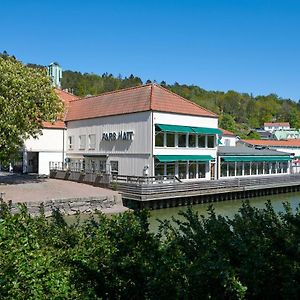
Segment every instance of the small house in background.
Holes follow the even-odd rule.
[[[219,144],[221,146],[226,146],[235,147],[236,145],[236,143],[239,139],[235,134],[227,130],[220,128],[219,127],[220,131],[221,129],[222,135],[220,139]]]
[[[57,88],[60,89],[61,89],[62,72],[62,68],[61,67],[57,62],[52,62],[48,67],[48,77],[49,75],[52,81],[52,85]]]
[[[273,132],[277,130],[288,130],[290,129],[290,125],[289,122],[265,122],[264,125],[264,130],[266,131]]]

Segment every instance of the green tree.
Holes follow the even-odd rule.
[[[6,162],[12,158],[18,151],[22,145],[23,141],[28,138],[37,136],[42,126],[43,121],[47,121],[54,122],[62,111],[62,104],[54,92],[54,91],[44,69],[32,68],[27,67],[15,59],[3,54],[0,58],[0,112],[1,116],[0,121],[0,161]]]

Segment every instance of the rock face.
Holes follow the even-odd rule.
[[[38,202],[26,202],[28,210],[31,215],[36,216],[40,214],[41,207],[44,207],[45,216],[50,216],[55,209],[59,209],[62,214],[67,215],[73,215],[79,212],[82,213],[93,213],[97,211],[104,211],[111,208],[115,208],[117,206],[123,207],[121,195],[112,195],[110,196],[106,196],[78,198],[56,199]],[[11,203],[12,214],[18,212],[18,203]],[[118,211],[114,209],[114,212]]]

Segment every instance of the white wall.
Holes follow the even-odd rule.
[[[68,136],[74,136],[74,146],[73,150],[68,150],[68,155],[71,156],[77,154],[83,154],[87,153],[94,154],[108,154],[115,153],[123,154],[127,153],[144,154],[151,154],[151,112],[140,112],[142,113],[137,113],[106,117],[75,121],[68,121]],[[121,131],[133,131],[134,133],[132,141],[122,140],[106,141],[102,139],[103,133],[110,133],[114,132],[118,133]],[[88,134],[96,134],[96,148],[93,150],[88,150]],[[79,135],[86,135],[87,143],[85,149],[79,149]]]
[[[49,162],[62,162],[62,153],[54,152],[39,152],[38,164],[38,173],[40,174],[49,175]]]
[[[236,144],[237,138],[234,136],[228,136],[224,135],[226,136],[223,135],[221,138],[221,144],[222,142],[221,146],[236,146]]]
[[[66,149],[66,138],[64,140],[65,144],[63,148],[63,136],[65,133],[65,138],[66,136],[66,130],[62,129],[43,129],[41,134],[37,139],[31,138],[27,140],[24,142],[24,146],[27,151],[35,152],[46,151],[62,151],[64,147]]]

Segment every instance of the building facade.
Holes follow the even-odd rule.
[[[65,124],[63,120],[58,120],[54,123],[44,122],[43,127],[40,134],[37,138],[31,138],[24,141],[22,156],[22,169],[23,173],[36,173],[42,175],[49,175],[49,163],[54,161],[63,163],[65,159],[66,155],[67,139],[67,130]],[[64,104],[66,111],[68,108],[70,102],[80,98],[64,91],[55,88],[55,92],[60,99]]]
[[[221,132],[218,128],[218,117],[213,113],[155,84],[150,84],[82,99],[71,104],[66,117],[67,127],[67,155],[69,164],[81,168],[108,171],[113,174],[139,176],[177,177],[181,180],[194,179],[211,179],[216,177],[217,140]]]

